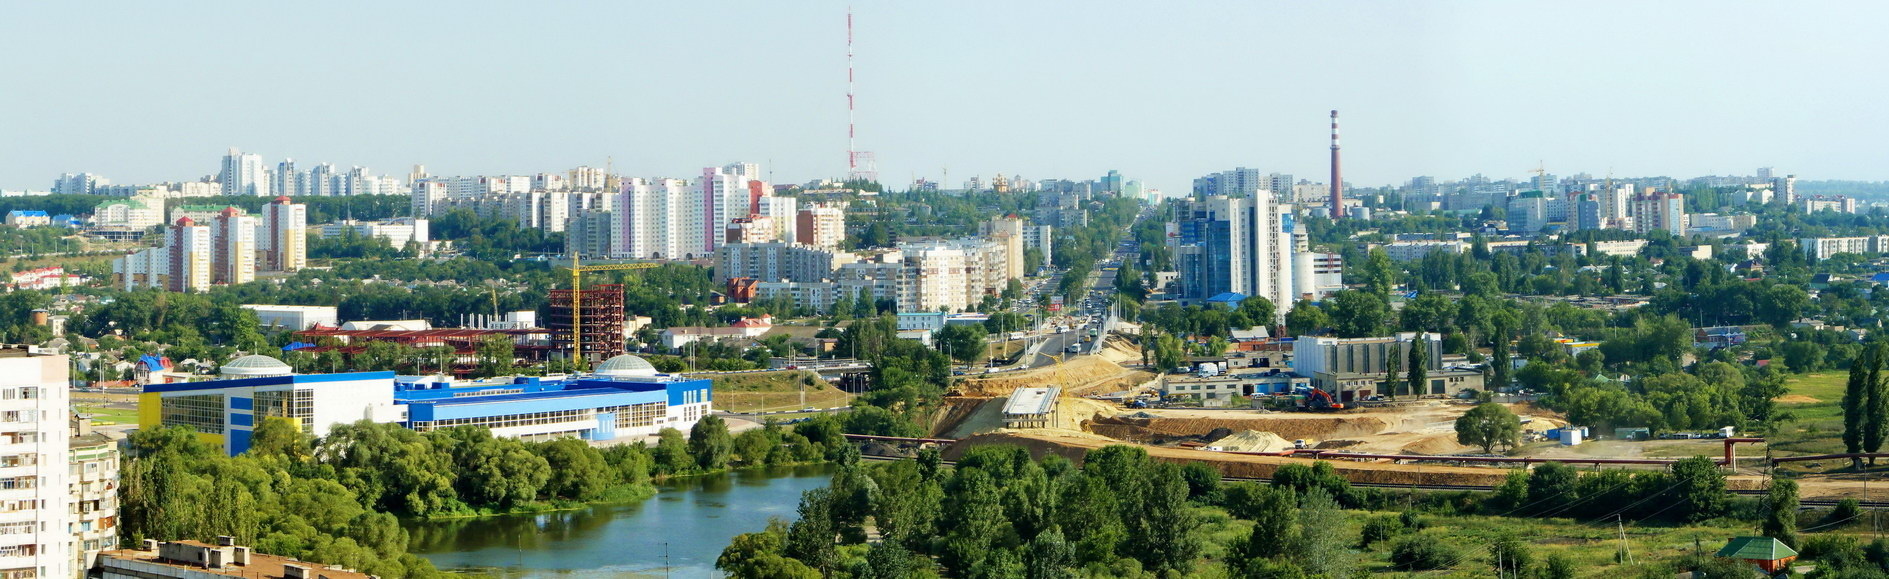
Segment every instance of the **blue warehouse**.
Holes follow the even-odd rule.
[[[668,427],[686,431],[712,410],[711,381],[659,373],[646,360],[625,354],[602,362],[590,373],[558,378],[518,377],[503,381],[452,382],[438,377],[397,376],[388,371],[306,375],[294,373],[286,364],[266,356],[246,356],[223,366],[221,380],[148,385],[141,398],[141,426],[188,426],[233,456],[247,450],[253,429],[267,416],[291,418],[315,436],[325,436],[333,425],[363,420],[398,424],[419,431],[463,425],[487,427],[497,436],[534,441],[569,437],[597,440],[653,435]]]

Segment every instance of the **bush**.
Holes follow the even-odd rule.
[[[1460,557],[1457,550],[1431,536],[1410,535],[1397,540],[1391,548],[1390,561],[1400,569],[1415,571],[1443,569],[1453,565]]]
[[[1854,522],[1861,517],[1860,503],[1857,499],[1847,498],[1841,500],[1821,524],[1835,526],[1843,526]]]
[[[1362,528],[1359,546],[1362,549],[1368,549],[1374,544],[1384,542],[1405,533],[1408,529],[1401,519],[1395,516],[1384,515],[1377,517],[1373,517],[1364,524]]]

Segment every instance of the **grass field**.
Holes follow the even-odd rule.
[[[1770,437],[1769,445],[1772,450],[1792,454],[1815,454],[1844,452],[1844,448],[1841,440],[1842,424],[1840,403],[1847,379],[1847,372],[1822,372],[1794,376],[1788,381],[1789,391],[1779,404],[1779,408],[1792,414],[1796,419]]]
[[[827,408],[847,405],[853,396],[835,388],[810,371],[780,371],[776,372],[759,372],[713,376],[714,408],[734,412],[755,412],[785,410],[804,408]]]
[[[91,415],[92,421],[97,424],[136,424],[138,420],[138,411],[134,409],[113,408],[101,406],[80,404],[73,406],[77,412]]]

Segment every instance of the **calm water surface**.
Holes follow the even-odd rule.
[[[410,550],[428,559],[443,570],[479,571],[506,578],[721,577],[712,564],[733,535],[762,530],[771,516],[792,520],[802,491],[827,486],[833,468],[829,465],[811,465],[696,477],[663,485],[655,497],[636,504],[596,506],[581,510],[543,514],[444,521],[414,521],[405,523],[412,536]]]

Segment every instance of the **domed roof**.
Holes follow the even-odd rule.
[[[293,374],[293,370],[290,366],[275,358],[264,355],[247,355],[228,362],[220,367],[220,372],[222,376],[243,377],[270,376],[281,376]]]
[[[658,373],[651,363],[637,356],[625,354],[613,357],[597,365],[593,370],[595,374],[608,377],[633,376],[654,376]]]

